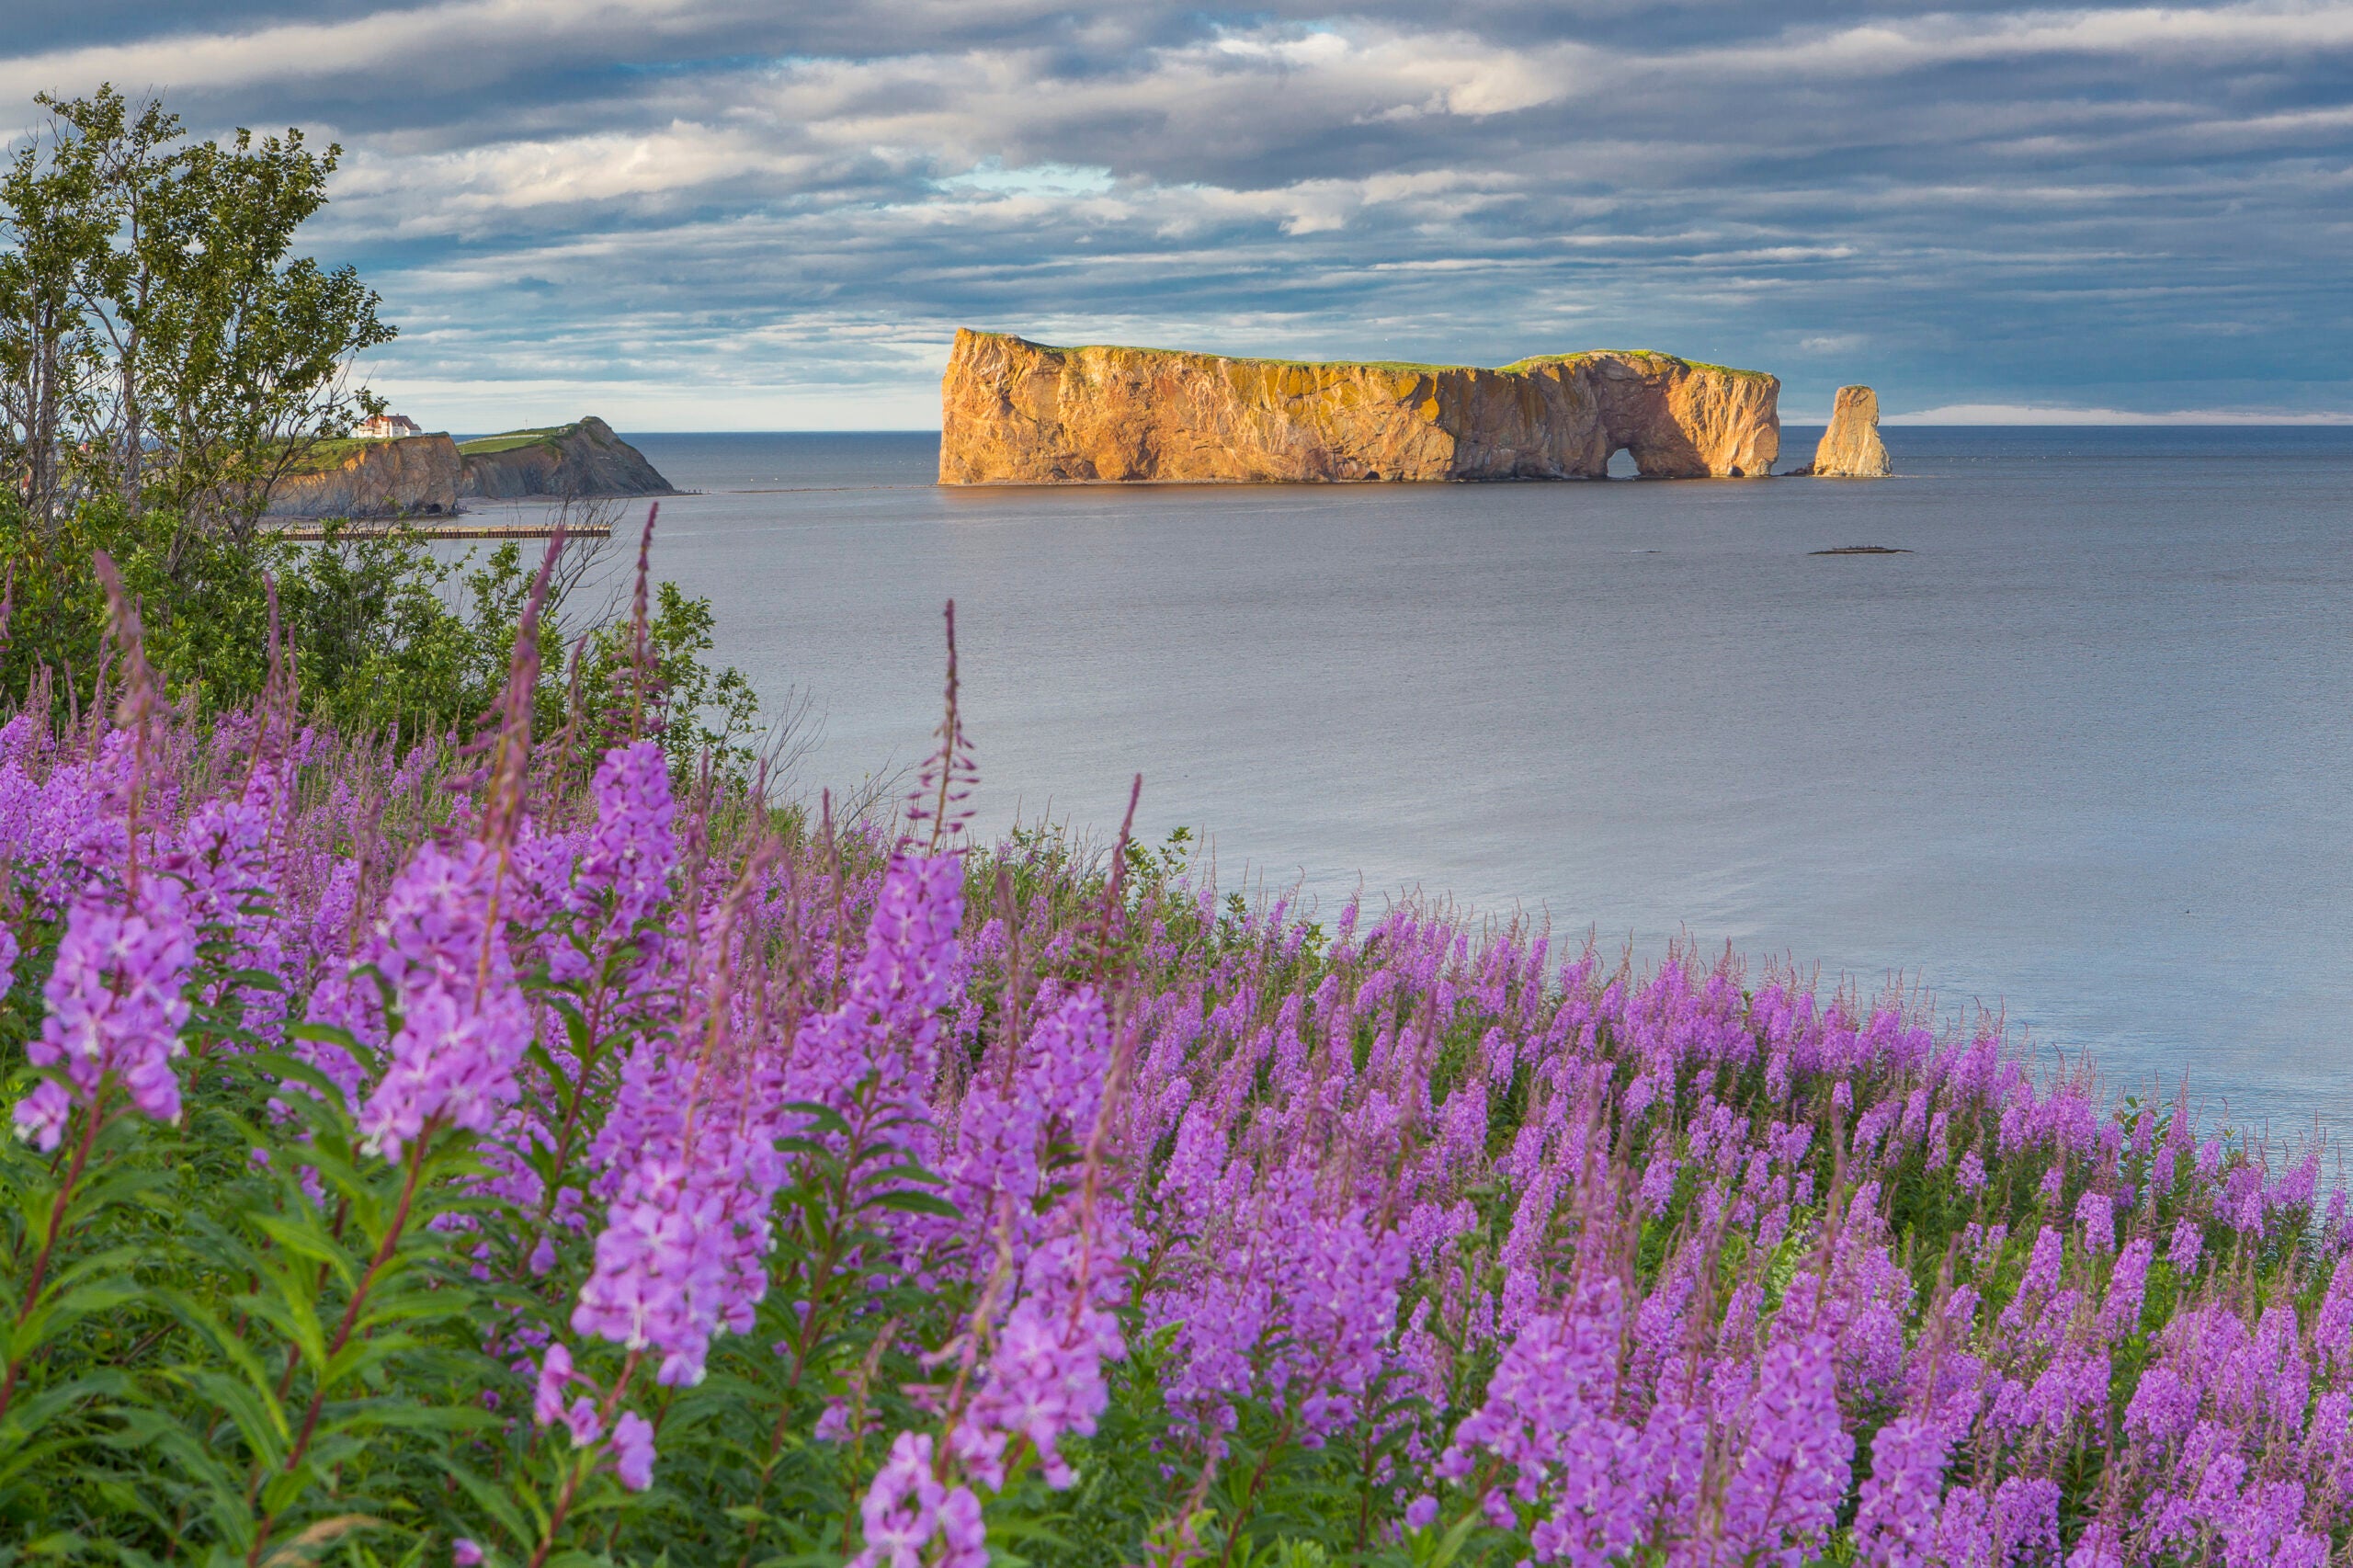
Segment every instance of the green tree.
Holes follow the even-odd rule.
[[[87,451],[92,433],[103,425],[107,365],[100,336],[87,307],[96,260],[109,248],[109,229],[97,163],[88,142],[52,125],[49,133],[21,148],[0,180],[0,474],[31,516],[46,522],[72,503],[75,455]]]
[[[119,494],[134,517],[159,510],[177,519],[168,559],[176,570],[199,537],[249,543],[273,485],[319,441],[341,436],[381,403],[351,378],[355,356],[395,335],[356,272],[293,254],[297,230],[324,205],[341,147],[313,151],[299,129],[260,138],[242,128],[224,142],[190,141],[179,120],[153,100],[134,104],[108,85],[87,98],[40,97],[51,126],[18,152],[0,188],[0,457],[13,489],[42,520],[89,494]]]

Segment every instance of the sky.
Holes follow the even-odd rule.
[[[937,427],[938,372],[960,324],[1062,343],[1120,342],[1291,357],[1488,363],[1581,347],[1651,347],[1779,373],[1785,419],[1819,418],[1841,382],[1873,383],[1892,421],[2353,420],[2353,0],[2040,6],[1891,0],[1415,0],[1226,8],[1133,0],[1083,9],[1017,0],[0,0],[0,127],[30,132],[36,91],[159,93],[199,133],[295,126],[345,149],[329,206],[303,233],[313,255],[359,268],[402,335],[368,363],[371,382],[431,427],[482,430],[598,414],[626,430]]]

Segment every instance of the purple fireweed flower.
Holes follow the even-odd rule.
[[[850,1568],[925,1568],[926,1550],[938,1540],[943,1550],[932,1562],[939,1568],[986,1568],[985,1528],[976,1497],[967,1487],[948,1488],[933,1471],[934,1444],[929,1435],[903,1432],[895,1439],[888,1460],[875,1476],[860,1506],[865,1547],[850,1562]]]
[[[1881,1428],[1871,1441],[1871,1475],[1862,1483],[1854,1530],[1858,1560],[1875,1568],[1925,1568],[1933,1558],[1949,1441],[1934,1424],[1915,1415],[1902,1415]]]
[[[2005,1327],[2017,1328],[2027,1324],[2050,1298],[2058,1284],[2063,1255],[2063,1240],[2059,1231],[2049,1225],[2040,1228],[2015,1296],[2004,1311],[2001,1321]]]
[[[1063,999],[1032,1031],[1018,1062],[985,1065],[959,1105],[956,1146],[947,1162],[946,1195],[963,1217],[964,1240],[977,1256],[1005,1246],[1018,1267],[1042,1234],[1041,1201],[1051,1196],[1045,1168],[1051,1144],[1082,1147],[1093,1132],[1109,1064],[1108,1018],[1101,998],[1090,987],[1081,987]]]
[[[745,1137],[715,1118],[697,1130],[693,1146],[678,1154],[654,1152],[628,1170],[596,1244],[594,1271],[582,1288],[571,1321],[574,1329],[633,1349],[654,1348],[663,1355],[657,1379],[666,1385],[686,1387],[701,1381],[710,1339],[722,1325],[736,1332],[747,1331],[767,1279],[758,1262],[770,1244],[766,1198],[776,1183],[748,1175],[754,1151]]]
[[[187,915],[193,926],[224,936],[235,950],[235,967],[268,973],[284,984],[293,979],[282,921],[275,907],[279,893],[278,869],[267,854],[292,789],[282,763],[256,767],[240,798],[206,801],[186,824],[176,846],[161,858],[163,867],[187,887]],[[287,1006],[281,992],[256,990],[243,998],[246,1024],[274,1032]]]
[[[40,1036],[27,1042],[27,1056],[36,1065],[61,1068],[69,1088],[50,1078],[14,1108],[17,1129],[45,1152],[57,1146],[71,1104],[92,1099],[109,1078],[122,1085],[137,1110],[156,1120],[176,1121],[180,1109],[179,1083],[171,1061],[186,1051],[179,1034],[191,1008],[183,992],[196,953],[181,882],[152,872],[128,895],[94,881],[74,901],[43,994],[48,1007]]]
[[[531,1028],[517,994],[503,994],[489,1006],[470,1011],[467,1001],[436,986],[410,995],[389,1050],[390,1061],[361,1110],[359,1127],[369,1147],[393,1160],[435,1120],[478,1132],[490,1131],[500,1111],[520,1092],[515,1073]]]
[[[986,1378],[951,1437],[951,1445],[975,1475],[994,1485],[1003,1485],[1006,1439],[1017,1436],[1031,1442],[1049,1486],[1066,1490],[1077,1478],[1056,1446],[1063,1433],[1091,1436],[1108,1398],[1102,1373],[1105,1339],[1119,1345],[1115,1320],[1098,1310],[1083,1306],[1074,1313],[1027,1298],[1017,1305],[998,1334]]]
[[[536,890],[547,911],[534,925],[563,909],[580,923],[570,940],[558,937],[543,944],[551,976],[560,983],[583,980],[597,971],[599,952],[633,937],[640,943],[641,958],[631,983],[642,983],[654,971],[664,942],[659,932],[637,930],[666,895],[676,858],[676,810],[666,763],[656,742],[649,739],[608,750],[591,785],[599,820],[591,833],[528,834],[516,851],[526,870],[522,882]]]
[[[574,1446],[585,1448],[596,1442],[602,1434],[602,1423],[595,1400],[585,1394],[576,1398],[563,1413],[562,1419]]]
[[[1313,1219],[1296,1238],[1295,1250],[1286,1263],[1284,1303],[1301,1390],[1301,1428],[1312,1446],[1332,1431],[1350,1422],[1383,1367],[1396,1333],[1398,1307],[1408,1262],[1403,1237],[1393,1231],[1374,1232],[1361,1214]]]
[[[533,1407],[535,1423],[546,1426],[563,1418],[563,1394],[566,1387],[574,1378],[573,1360],[567,1347],[559,1342],[551,1344],[544,1354],[536,1382]]]
[[[1109,1399],[1102,1365],[1127,1353],[1115,1312],[1126,1282],[1126,1226],[1117,1218],[1088,1207],[1082,1192],[1065,1194],[1045,1222],[1050,1237],[1029,1252],[1021,1268],[1020,1295],[996,1335],[987,1369],[949,1437],[950,1449],[976,1478],[1001,1488],[1008,1443],[1019,1438],[1031,1444],[1049,1486],[1065,1490],[1076,1478],[1057,1445],[1063,1435],[1091,1436]]]
[[[624,932],[647,915],[664,896],[676,852],[674,821],[676,812],[666,762],[655,740],[646,739],[608,750],[598,767],[592,787],[599,822],[578,865],[572,895],[574,909],[585,914],[603,896],[611,896],[613,926]]]
[[[1733,1559],[1797,1568],[1819,1551],[1847,1488],[1855,1440],[1844,1428],[1836,1399],[1835,1344],[1827,1334],[1815,1331],[1768,1347],[1758,1365],[1756,1386],[1745,1415],[1741,1455],[1726,1489],[1722,1533]]]
[[[2004,1568],[2004,1560],[1996,1555],[1990,1505],[1982,1492],[1956,1487],[1947,1492],[1938,1516],[1934,1560],[1959,1568]]]
[[[929,858],[903,854],[892,858],[869,926],[866,948],[840,1006],[804,1021],[795,1040],[790,1098],[816,1101],[838,1108],[870,1077],[879,1077],[886,1098],[915,1099],[930,1088],[941,1011],[949,1003],[960,950],[957,932],[962,917],[963,862],[960,853]]]
[[[2353,1255],[2340,1256],[2333,1266],[2330,1280],[2313,1323],[2313,1340],[2327,1369],[2341,1375],[2353,1361]]]
[[[451,1558],[455,1568],[477,1568],[483,1559],[483,1551],[478,1543],[470,1538],[459,1537],[453,1540],[451,1547]]]
[[[2114,1251],[2115,1241],[2114,1200],[2108,1193],[2087,1190],[2079,1198],[2076,1209],[2076,1220],[2084,1226],[2087,1244],[2096,1252]]]
[[[44,1080],[28,1092],[13,1108],[12,1119],[17,1134],[44,1153],[56,1149],[71,1116],[74,1097],[53,1081]]]
[[[416,849],[390,890],[373,936],[359,956],[392,986],[399,1024],[385,1047],[386,1066],[359,1108],[358,1125],[368,1147],[393,1161],[431,1124],[487,1133],[520,1091],[516,1073],[533,1033],[529,1014],[515,981],[503,934],[490,924],[497,856],[471,840],[449,851],[429,843]],[[347,979],[331,997],[338,1022],[365,1022],[371,1008],[349,1000],[367,983]]]
[[[2145,1369],[2124,1413],[2124,1428],[2136,1437],[2155,1441],[2177,1440],[2189,1433],[2200,1403],[2200,1393],[2174,1366],[2161,1364]]]
[[[2267,1217],[2265,1173],[2260,1166],[2249,1162],[2234,1167],[2224,1178],[2222,1194],[2216,1209],[2221,1219],[2243,1234],[2260,1235],[2265,1229]]]
[[[2202,1245],[2202,1228],[2192,1219],[2185,1216],[2176,1225],[2168,1244],[2166,1259],[2186,1278],[2195,1270]]]
[[[1648,1529],[1653,1510],[1688,1494],[1693,1456],[1685,1452],[1693,1431],[1677,1400],[1662,1398],[1646,1425],[1637,1428],[1618,1415],[1624,1301],[1620,1281],[1605,1278],[1582,1286],[1561,1314],[1535,1318],[1519,1331],[1490,1381],[1482,1408],[1461,1423],[1435,1471],[1449,1480],[1468,1477],[1482,1451],[1506,1465],[1510,1495],[1546,1510],[1529,1537],[1537,1560],[1599,1565],[1630,1547]],[[1485,1501],[1499,1528],[1513,1528],[1513,1509],[1500,1489]]]
[[[613,1428],[612,1442],[617,1474],[624,1486],[633,1491],[642,1492],[650,1487],[653,1469],[656,1455],[654,1428],[642,1416],[632,1411],[621,1413]]]
[[[2091,1521],[2065,1560],[2065,1568],[2124,1568],[2123,1542],[2120,1532],[2114,1523],[2103,1517]]]
[[[2055,1481],[2012,1475],[1995,1488],[1991,1511],[1993,1532],[2000,1554],[1996,1562],[2040,1562],[2056,1554],[2060,1542],[2058,1510],[2061,1492]]]
[[[1416,1530],[1426,1528],[1436,1520],[1439,1508],[1437,1498],[1424,1494],[1408,1505],[1404,1515],[1404,1523],[1408,1529]]]
[[[801,1121],[780,1108],[791,1098],[778,1064],[733,1050],[728,1031],[734,1003],[722,987],[697,1025],[709,1033],[699,1052],[674,1049],[660,1036],[642,1037],[624,1063],[609,1112],[591,1145],[591,1155],[603,1168],[592,1189],[608,1199],[607,1219],[596,1243],[594,1269],[580,1292],[572,1319],[574,1329],[626,1346],[661,1352],[657,1381],[672,1387],[700,1382],[711,1337],[720,1331],[749,1332],[769,1280],[763,1261],[772,1244],[769,1207],[790,1169],[776,1142]],[[710,974],[724,976],[741,906],[731,902],[716,915],[709,945],[720,955]]]
[[[2144,1301],[2147,1275],[2154,1254],[2153,1244],[2145,1237],[2135,1237],[2120,1251],[2101,1309],[2101,1332],[2113,1338],[2129,1336],[2137,1329]]]

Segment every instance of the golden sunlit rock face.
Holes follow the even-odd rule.
[[[1809,472],[1817,477],[1874,478],[1888,476],[1893,472],[1891,460],[1879,432],[1879,406],[1875,392],[1870,386],[1844,386],[1836,392],[1831,420],[1819,444]]]
[[[958,333],[943,383],[942,483],[1351,482],[1602,478],[1614,451],[1626,449],[1645,478],[1764,478],[1779,456],[1778,378],[1646,352],[1599,351],[1531,358],[1501,369],[1254,359],[1119,347],[1055,347],[967,329]]]

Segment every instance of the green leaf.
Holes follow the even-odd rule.
[[[271,1390],[209,1369],[184,1369],[179,1375],[188,1387],[236,1426],[257,1462],[270,1469],[282,1463],[292,1444],[292,1433],[282,1408]]]
[[[322,1417],[321,1433],[342,1433],[367,1430],[453,1431],[494,1430],[504,1425],[500,1415],[475,1406],[436,1405],[420,1403],[414,1395],[403,1393],[356,1403],[333,1418]]]
[[[491,1483],[454,1460],[444,1456],[439,1459],[440,1467],[503,1531],[518,1551],[528,1551],[538,1540],[538,1529],[515,1505],[510,1489]],[[547,1515],[540,1507],[535,1494],[518,1477],[515,1486],[529,1505],[540,1528],[543,1528]]]
[[[288,1469],[272,1466],[273,1472],[260,1489],[258,1499],[260,1510],[265,1516],[274,1517],[285,1514],[298,1499],[315,1483],[317,1477],[311,1460],[307,1457]]]
[[[818,1131],[849,1136],[853,1131],[849,1123],[835,1111],[817,1101],[792,1101],[784,1103],[781,1108],[798,1113],[806,1118]]]
[[[908,1191],[902,1189],[876,1195],[859,1205],[861,1210],[874,1208],[907,1212],[937,1215],[950,1219],[962,1219],[961,1210],[949,1200],[932,1193]]]
[[[236,1366],[255,1388],[266,1393],[274,1388],[274,1379],[243,1335],[231,1330],[210,1309],[181,1290],[166,1290],[156,1292],[154,1299],[212,1346],[218,1353]],[[282,1417],[277,1424],[283,1426]]]
[[[347,1289],[356,1285],[358,1276],[347,1253],[321,1228],[316,1212],[306,1206],[303,1219],[297,1221],[279,1214],[252,1213],[247,1216],[251,1222],[282,1248],[299,1257],[331,1267]]]
[[[898,1165],[877,1171],[860,1171],[859,1177],[860,1181],[877,1183],[887,1181],[911,1181],[930,1186],[946,1186],[946,1177],[925,1167],[909,1165]]]
[[[1473,1532],[1483,1521],[1479,1513],[1474,1507],[1449,1528],[1438,1541],[1433,1554],[1423,1563],[1423,1568],[1448,1568],[1459,1556]]]

